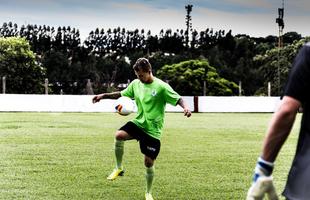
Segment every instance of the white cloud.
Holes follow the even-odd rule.
[[[258,8],[270,8],[271,6],[271,5],[270,1],[264,0],[258,0],[260,1],[254,0],[226,0],[227,3],[238,5],[243,7]]]
[[[0,23],[11,21],[19,25],[27,23],[40,25],[61,26],[71,26],[79,29],[81,34],[81,39],[84,40],[90,31],[96,28],[113,28],[120,27],[128,30],[139,29],[151,30],[153,34],[158,34],[161,29],[165,30],[170,28],[174,31],[177,29],[185,29],[185,18],[186,12],[183,5],[184,1],[180,2],[172,2],[168,1],[169,4],[163,4],[157,5],[159,1],[131,1],[125,0],[121,1],[101,1],[91,0],[88,2],[81,0],[57,0],[31,0],[27,1],[19,0],[12,0],[3,4],[0,8]],[[225,0],[216,2],[212,0],[213,9],[207,8],[209,1],[192,0],[193,7],[192,18],[193,28],[199,31],[205,30],[207,28],[212,28],[216,31],[223,30],[227,31],[231,29],[233,34],[247,34],[253,36],[258,36],[277,35],[278,29],[275,20],[277,16],[277,8],[281,6],[281,2],[262,0],[258,1],[254,0],[245,1],[241,0]],[[309,35],[310,30],[307,26],[309,17],[309,4],[308,0],[295,0],[294,2],[288,1],[285,6],[285,16],[284,14],[285,27],[284,31],[296,31],[304,36]],[[237,6],[229,11],[219,11],[219,7],[217,3],[224,5],[229,9],[231,4]],[[236,12],[236,8],[241,9],[239,7],[252,9],[259,8],[254,12]],[[18,6],[12,7],[15,2]],[[172,6],[173,3],[179,5]]]
[[[212,28],[215,30],[227,30],[225,31],[232,30],[233,35],[240,34],[247,34],[251,36],[261,36],[263,37],[269,35],[277,35],[276,29],[276,25],[275,20],[273,15],[261,14],[256,14],[230,13],[221,11],[217,11],[208,9],[198,9],[198,14],[193,17],[193,23],[194,27],[205,27]]]
[[[232,13],[207,9],[199,9],[197,14],[193,17],[193,25],[199,27],[206,27],[213,28],[216,30],[222,29],[227,31],[231,29],[234,35],[237,34],[242,34],[242,33],[250,35],[250,36],[263,37],[270,35],[278,35],[278,26],[276,22],[277,14],[277,10],[274,12],[268,14],[264,13],[260,14],[259,13],[253,14],[245,13]],[[303,35],[304,36],[310,36],[310,29],[307,29],[308,19],[310,18],[303,16],[298,16],[290,15],[284,17],[285,26],[284,33],[294,31]]]

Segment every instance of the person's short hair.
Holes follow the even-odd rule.
[[[133,68],[135,71],[139,71],[142,70],[143,72],[147,72],[151,71],[152,68],[150,62],[149,63],[148,59],[144,58],[139,58],[133,66]]]

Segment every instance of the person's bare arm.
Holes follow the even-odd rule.
[[[188,106],[187,103],[182,99],[184,98],[181,98],[179,99],[177,104],[181,106],[183,108],[184,112],[184,116],[190,117],[191,115],[191,111]]]
[[[265,160],[270,162],[274,162],[281,148],[288,136],[294,123],[295,119],[298,109],[301,105],[301,103],[297,100],[291,97],[285,96],[282,101],[280,106],[278,110],[274,115],[267,131],[266,137],[264,140],[262,153],[261,157]]]
[[[98,102],[102,99],[116,99],[122,96],[121,95],[121,94],[118,90],[117,92],[105,93],[99,94],[94,96],[92,100],[93,103],[97,103]]]

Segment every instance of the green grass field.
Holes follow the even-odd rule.
[[[0,199],[31,199],[82,200],[86,199],[127,200],[143,200],[145,187],[143,156],[136,141],[129,141],[125,143],[124,167],[126,171],[125,176],[111,182],[105,179],[114,166],[114,158],[113,143],[115,130],[135,115],[124,117],[114,113],[0,113]],[[265,131],[272,114],[210,113],[198,114],[194,113],[191,118],[186,118],[180,113],[167,113],[165,127],[162,139],[162,149],[156,162],[155,181],[153,187],[153,195],[156,200],[238,200],[245,199],[246,192],[251,183],[253,169],[260,150]],[[277,161],[274,173],[275,183],[278,193],[282,192],[295,149],[298,133],[300,116],[299,114],[292,133],[282,149]]]

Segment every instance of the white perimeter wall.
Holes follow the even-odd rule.
[[[280,102],[280,98],[278,97],[210,97],[204,96],[198,98],[198,112],[274,112],[277,108]]]
[[[114,104],[115,100],[106,99],[102,100],[98,103],[94,104],[92,102],[93,95],[29,95],[7,94],[0,94],[0,111],[25,112],[114,112]],[[214,97],[200,96],[198,99],[198,112],[274,112],[276,109],[280,101],[279,97]],[[194,110],[194,97],[190,96],[183,96],[192,111]],[[182,108],[179,106],[175,107],[171,105],[167,105],[166,110],[168,112],[182,112]]]

